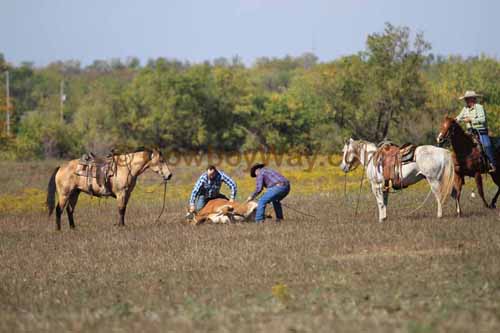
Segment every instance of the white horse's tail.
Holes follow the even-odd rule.
[[[445,166],[445,168],[440,180],[440,198],[441,204],[444,204],[448,196],[451,192],[453,188],[455,177],[454,164],[453,159],[450,154],[448,157],[448,162]]]

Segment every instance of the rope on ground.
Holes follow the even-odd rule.
[[[305,216],[317,219],[318,217],[301,211],[294,208],[283,203],[281,203],[282,205],[283,206],[291,210],[304,216]]]
[[[404,215],[402,216],[405,217],[409,216],[411,215],[424,206],[424,205],[427,201],[430,196],[431,192],[432,194],[432,188],[428,193],[426,197],[422,203],[416,208],[411,211],[411,212]]]

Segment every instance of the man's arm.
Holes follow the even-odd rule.
[[[197,197],[202,186],[205,180],[205,175],[201,175],[195,184],[192,191],[189,202],[190,206],[193,206],[195,202],[196,197]]]
[[[457,122],[463,122],[465,120],[466,108],[464,107],[459,114],[455,119]]]
[[[262,191],[263,187],[263,172],[261,172],[257,175],[256,184],[256,189],[248,199],[248,200],[252,200]]]
[[[233,200],[236,198],[237,190],[237,186],[236,184],[228,175],[221,171],[218,172],[221,174],[221,178],[224,183],[226,183],[230,189],[231,190],[231,194],[230,199]]]

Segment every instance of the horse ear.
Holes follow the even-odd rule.
[[[157,150],[159,149],[153,148],[150,151],[150,160],[153,160],[156,154],[160,155],[159,151]]]

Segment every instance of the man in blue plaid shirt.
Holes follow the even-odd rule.
[[[237,185],[229,176],[222,171],[212,165],[207,168],[207,171],[202,174],[197,181],[191,193],[189,204],[190,206],[189,211],[191,212],[200,211],[210,200],[220,198],[228,199],[232,203],[237,195]],[[229,199],[224,195],[220,193],[220,189],[223,182],[231,189],[231,195]]]

